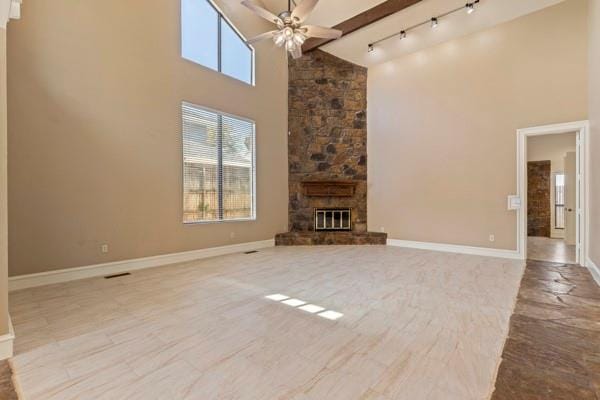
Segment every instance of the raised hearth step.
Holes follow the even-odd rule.
[[[275,235],[276,246],[299,246],[322,245],[386,245],[387,241],[387,234],[376,232],[323,232],[301,231],[295,232],[288,232]]]

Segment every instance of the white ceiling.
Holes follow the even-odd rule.
[[[407,39],[401,41],[394,37],[377,45],[373,53],[367,53],[368,44],[398,32],[403,29],[444,13],[448,11],[465,5],[466,0],[425,0],[415,5],[322,47],[323,50],[360,65],[369,66],[378,64],[463,36],[492,27],[564,1],[565,0],[481,0],[476,12],[470,15],[465,12],[459,12],[440,20],[440,25],[435,29],[424,26],[409,33]],[[307,22],[330,27],[383,2],[383,0],[321,0]],[[262,0],[269,10],[278,12],[287,8],[287,0]]]
[[[380,3],[386,0],[320,0],[308,21],[309,24],[320,25],[330,27],[346,20],[371,8]],[[278,14],[287,8],[288,0],[262,0],[262,3],[271,11]],[[296,3],[300,3],[301,0],[296,0]]]

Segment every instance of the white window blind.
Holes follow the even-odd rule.
[[[183,219],[184,223],[255,219],[255,125],[253,121],[210,110],[203,107],[184,102],[182,106],[183,144]]]

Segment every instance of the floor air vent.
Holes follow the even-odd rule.
[[[248,251],[243,254],[251,254],[258,253],[258,251],[256,250],[251,250],[253,251]]]
[[[125,272],[127,273],[116,274],[103,277],[106,279],[111,279],[126,276],[131,275],[131,273]]]

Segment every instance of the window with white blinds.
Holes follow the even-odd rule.
[[[183,164],[183,223],[192,223],[237,220],[255,220],[255,126],[253,121],[215,111],[185,102],[182,104]]]

